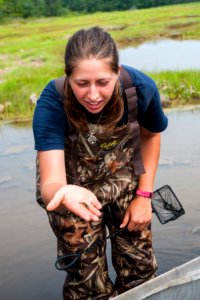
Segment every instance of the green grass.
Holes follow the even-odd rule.
[[[168,6],[157,8],[119,12],[103,13],[98,13],[87,15],[67,15],[64,17],[21,20],[13,20],[0,25],[0,103],[10,102],[11,104],[6,107],[4,112],[0,114],[0,119],[6,119],[23,116],[26,117],[32,115],[34,107],[29,104],[30,94],[33,92],[39,95],[45,84],[51,79],[63,74],[64,65],[63,60],[65,46],[68,39],[75,31],[83,27],[89,27],[95,25],[102,26],[110,32],[119,47],[139,44],[147,40],[157,40],[165,37],[169,38],[190,39],[199,39],[200,35],[200,3],[191,3],[189,4]],[[151,74],[158,84],[162,93],[170,100],[170,105],[182,104],[189,103],[200,100],[200,84],[199,79],[200,72],[189,71],[187,72],[164,72],[157,74]]]
[[[159,88],[160,93],[164,98],[166,103],[164,105],[172,107],[183,105],[194,104],[200,104],[200,71],[193,71],[188,70],[188,71],[171,72],[167,71],[158,73],[153,73],[149,74],[156,82]]]

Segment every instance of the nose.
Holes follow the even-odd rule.
[[[88,93],[88,99],[94,101],[98,99],[99,97],[99,92],[96,86],[95,85],[91,85]]]

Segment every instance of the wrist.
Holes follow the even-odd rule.
[[[153,193],[149,191],[145,191],[138,188],[136,190],[136,195],[139,196],[140,196],[151,199],[153,195]]]

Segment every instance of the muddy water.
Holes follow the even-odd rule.
[[[120,61],[137,69],[151,72],[171,70],[176,70],[174,71],[183,70],[200,70],[200,62],[199,58],[200,48],[200,40],[175,40],[165,39],[163,40],[151,41],[147,42],[135,47],[128,47],[124,49],[120,50]]]
[[[0,239],[1,243],[0,258],[0,299],[41,300],[62,300],[61,291],[65,273],[57,271],[54,267],[54,263],[56,256],[56,241],[49,227],[45,212],[35,203],[35,157],[31,125],[26,123],[8,124],[0,127],[0,197],[1,201],[0,218]],[[200,109],[193,110],[168,112],[169,126],[162,136],[163,138],[161,156],[157,175],[155,189],[165,184],[170,184],[186,210],[186,214],[179,219],[162,226],[154,215],[153,222],[154,244],[159,264],[158,273],[162,273],[200,255],[200,226],[199,222],[200,204],[200,187],[199,183],[200,175]],[[109,258],[110,271],[111,277],[115,277]],[[108,246],[108,257],[110,251]]]

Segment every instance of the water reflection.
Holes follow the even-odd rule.
[[[128,47],[120,51],[120,59],[121,63],[129,65],[134,67],[137,69],[150,72],[168,70],[200,70],[200,62],[199,58],[200,48],[200,41],[190,40],[185,40],[181,41],[175,40],[166,40],[162,40],[147,42],[139,46],[135,47]]]

